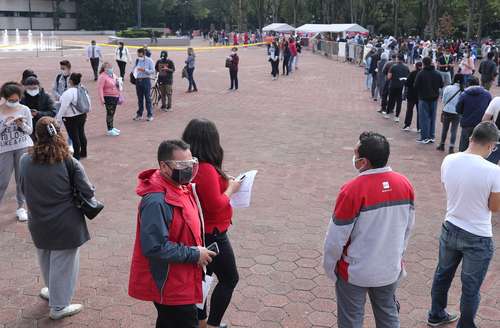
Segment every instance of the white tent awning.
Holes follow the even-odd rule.
[[[323,33],[327,32],[334,33],[353,32],[364,33],[368,33],[369,31],[361,26],[357,24],[306,24],[297,28],[296,31],[300,32],[309,33]]]
[[[283,33],[287,32],[291,32],[295,31],[295,28],[294,27],[284,23],[274,23],[264,27],[262,30],[265,32],[283,32]]]

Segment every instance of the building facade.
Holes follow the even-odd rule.
[[[0,0],[0,30],[8,29],[9,30],[17,29],[24,30],[73,30],[77,29],[76,9],[76,1],[72,0],[61,0],[57,1],[51,0]],[[59,8],[56,7],[59,2]]]

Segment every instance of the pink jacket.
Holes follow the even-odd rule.
[[[104,98],[105,96],[114,97],[118,97],[120,96],[120,92],[117,86],[117,83],[116,76],[111,77],[105,72],[104,72],[100,74],[98,81],[98,92],[99,98],[102,103],[104,103]]]
[[[290,42],[289,44],[289,48],[292,56],[297,56],[298,54],[298,53],[295,42]]]

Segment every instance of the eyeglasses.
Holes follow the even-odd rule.
[[[164,161],[167,165],[173,169],[177,169],[182,170],[182,169],[191,168],[198,164],[198,159],[195,157],[194,157],[190,160],[170,160]]]

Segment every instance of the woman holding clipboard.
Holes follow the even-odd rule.
[[[203,310],[199,312],[200,328],[211,327],[225,327],[221,322],[239,279],[234,253],[227,234],[228,229],[232,222],[232,209],[229,198],[240,189],[242,179],[236,180],[228,176],[222,169],[222,165],[224,153],[220,143],[219,133],[214,123],[205,119],[192,119],[184,131],[182,139],[190,145],[193,156],[199,159],[199,170],[194,180],[204,216],[205,236],[205,244],[210,245],[216,242],[220,252],[207,267],[207,274],[215,273],[218,281],[211,297],[211,308],[207,319],[207,312],[206,303]]]

